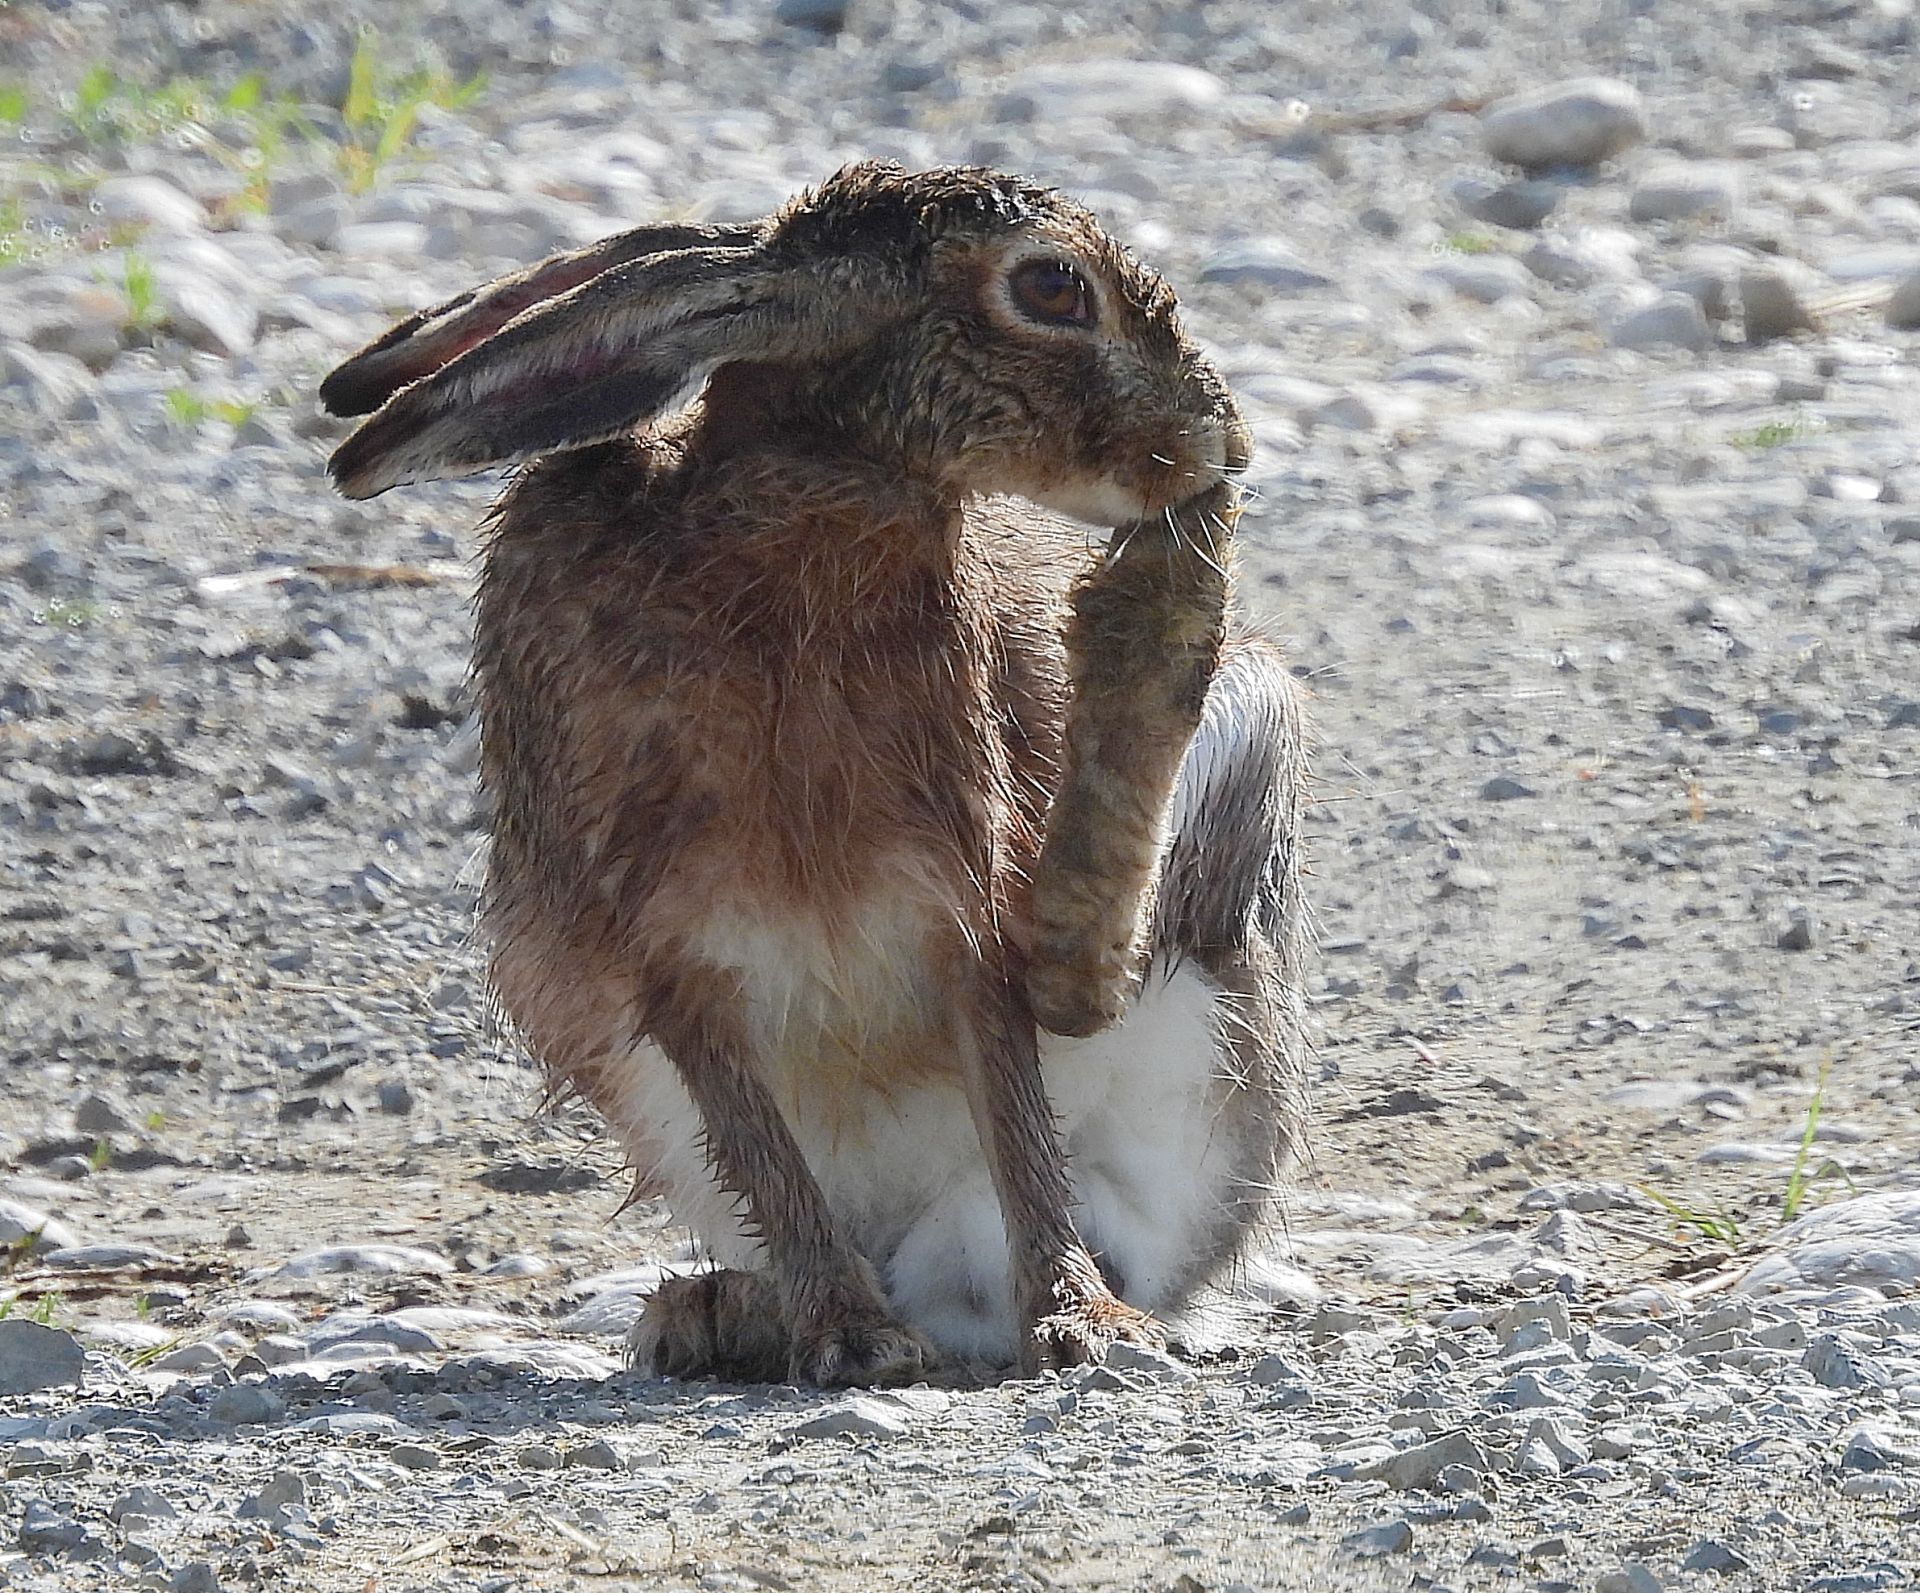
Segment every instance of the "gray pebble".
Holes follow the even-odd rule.
[[[1485,1475],[1492,1467],[1486,1450],[1473,1434],[1465,1430],[1456,1430],[1422,1444],[1414,1446],[1359,1470],[1355,1475],[1364,1480],[1381,1480],[1398,1489],[1432,1491],[1440,1487],[1443,1475],[1454,1473],[1477,1479]]]
[[[1491,802],[1504,802],[1538,796],[1537,790],[1510,776],[1501,775],[1494,777],[1483,783],[1479,793],[1482,799]]]
[[[445,1462],[440,1452],[427,1446],[413,1443],[401,1443],[393,1446],[388,1452],[388,1458],[395,1464],[412,1471],[423,1471],[439,1469]]]
[[[29,1554],[87,1560],[103,1557],[109,1552],[106,1545],[76,1521],[44,1500],[34,1499],[26,1503],[16,1537],[19,1547]]]
[[[26,1253],[32,1254],[45,1250],[75,1247],[80,1240],[72,1228],[44,1211],[9,1199],[0,1198],[0,1249],[9,1249],[27,1240]]]
[[[285,1402],[273,1391],[257,1382],[238,1382],[230,1386],[217,1390],[209,1401],[208,1412],[214,1420],[230,1425],[270,1423],[285,1414]]]
[[[1743,269],[1738,278],[1743,333],[1749,343],[1759,344],[1801,333],[1817,333],[1820,328],[1816,317],[1803,301],[1795,284],[1784,272],[1763,265]]]
[[[1511,231],[1537,228],[1557,207],[1565,190],[1559,183],[1542,180],[1524,180],[1495,187],[1484,183],[1456,185],[1455,196],[1470,217]]]
[[[1414,1535],[1411,1523],[1406,1518],[1390,1518],[1372,1524],[1345,1535],[1340,1541],[1341,1550],[1352,1557],[1365,1559],[1389,1557],[1409,1552],[1413,1545]]]
[[[85,1365],[85,1351],[72,1334],[16,1316],[0,1319],[0,1395],[28,1394],[43,1389],[79,1385]]]
[[[1160,1383],[1175,1385],[1192,1384],[1197,1380],[1194,1372],[1167,1352],[1122,1341],[1111,1346],[1106,1356],[1106,1364],[1118,1372],[1139,1375]]]
[[[1817,926],[1810,909],[1800,905],[1794,905],[1787,908],[1784,921],[1775,936],[1775,944],[1781,950],[1797,952],[1810,950],[1815,943]]]
[[[1669,348],[1703,351],[1714,346],[1714,334],[1699,301],[1692,295],[1677,291],[1667,291],[1650,302],[1617,317],[1608,329],[1608,339],[1615,347],[1633,350],[1649,350]]]
[[[1906,330],[1920,329],[1920,269],[1916,269],[1898,282],[1886,304],[1885,319],[1891,328]]]
[[[897,1408],[868,1397],[856,1396],[796,1423],[788,1429],[788,1436],[795,1439],[816,1439],[849,1436],[891,1439],[902,1437],[908,1432],[908,1425]]]
[[[172,1519],[178,1515],[176,1508],[157,1488],[139,1483],[120,1495],[107,1507],[108,1518],[117,1523],[131,1515],[154,1519]]]
[[[1277,291],[1294,291],[1332,286],[1332,279],[1303,260],[1286,241],[1276,238],[1256,238],[1232,245],[1218,252],[1201,267],[1199,278],[1201,282],[1249,283]]]
[[[1660,167],[1646,174],[1635,187],[1629,202],[1629,218],[1641,223],[1699,219],[1729,219],[1738,204],[1740,191],[1739,173],[1732,167],[1706,163]]]
[[[1534,170],[1595,165],[1645,139],[1648,122],[1640,93],[1625,81],[1602,77],[1585,77],[1558,82],[1508,97],[1488,107],[1481,115],[1481,134],[1491,158]]]
[[[564,1464],[570,1468],[612,1471],[621,1469],[622,1461],[612,1445],[603,1440],[596,1440],[570,1447],[563,1454]]]

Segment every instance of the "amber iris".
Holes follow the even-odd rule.
[[[1023,312],[1037,321],[1062,325],[1091,326],[1096,318],[1091,290],[1076,270],[1061,261],[1042,259],[1027,262],[1016,269],[1009,280],[1014,301]]]

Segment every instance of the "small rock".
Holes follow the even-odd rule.
[[[1256,238],[1230,245],[1217,253],[1200,269],[1199,278],[1201,282],[1250,283],[1277,291],[1294,291],[1332,286],[1332,279],[1306,262],[1283,240],[1276,238]]]
[[[1832,1331],[1815,1335],[1801,1357],[1801,1364],[1820,1386],[1836,1389],[1886,1386],[1891,1380],[1889,1373],[1879,1362],[1863,1354],[1843,1336]]]
[[[1475,219],[1510,230],[1527,230],[1539,226],[1557,206],[1564,191],[1559,183],[1541,180],[1525,180],[1496,187],[1485,184],[1463,185],[1455,188],[1455,196],[1467,213]]]
[[[82,1559],[98,1558],[107,1553],[106,1545],[86,1531],[82,1525],[44,1501],[35,1499],[26,1504],[17,1536],[20,1548],[29,1554]]]
[[[0,385],[22,388],[30,395],[35,408],[45,414],[64,414],[71,405],[94,392],[95,380],[85,363],[71,354],[35,348],[23,342],[0,341]]]
[[[1491,254],[1479,256],[1467,255],[1444,259],[1425,273],[1426,277],[1464,298],[1486,305],[1494,305],[1510,298],[1528,298],[1533,290],[1534,276],[1521,261],[1508,255]]]
[[[1393,430],[1417,417],[1422,410],[1418,400],[1382,389],[1355,387],[1314,408],[1305,418],[1314,426],[1328,426],[1359,432],[1369,432]]]
[[[1411,1523],[1404,1518],[1389,1518],[1347,1534],[1340,1541],[1340,1549],[1355,1558],[1382,1558],[1406,1553],[1412,1548],[1414,1536]]]
[[[159,177],[146,175],[109,177],[96,185],[92,195],[101,215],[108,221],[152,228],[156,232],[193,233],[205,230],[207,217],[199,203],[186,193]]]
[[[563,1457],[566,1467],[573,1468],[612,1471],[621,1469],[621,1458],[611,1445],[602,1439],[574,1446],[565,1452]]]
[[[1920,1448],[1905,1444],[1883,1431],[1861,1425],[1848,1432],[1839,1462],[1840,1470],[1856,1472],[1875,1472],[1887,1470],[1910,1470],[1920,1475]]]
[[[1075,61],[1048,61],[1023,68],[1014,74],[998,103],[999,114],[1009,120],[1055,122],[1072,117],[1169,118],[1211,107],[1226,97],[1227,85],[1213,73],[1179,63],[1094,57]]]
[[[521,1469],[532,1471],[550,1471],[559,1470],[563,1464],[562,1455],[555,1449],[545,1444],[532,1444],[522,1448],[516,1457]]]
[[[1616,347],[1632,350],[1649,350],[1672,347],[1704,352],[1714,346],[1714,334],[1698,299],[1684,292],[1668,291],[1636,309],[1630,310],[1614,321],[1608,330],[1609,341]]]
[[[1815,333],[1821,330],[1817,318],[1802,300],[1796,287],[1786,274],[1768,267],[1756,266],[1743,269],[1738,278],[1744,336],[1749,343],[1758,344],[1804,332]]]
[[[1888,325],[1893,328],[1905,330],[1920,329],[1920,270],[1915,270],[1897,283],[1886,305],[1885,316]]]
[[[1190,1384],[1197,1381],[1196,1374],[1172,1356],[1163,1351],[1122,1341],[1111,1346],[1105,1358],[1106,1365],[1119,1372],[1141,1375],[1156,1381],[1169,1384]]]
[[[43,1211],[16,1201],[0,1198],[0,1249],[11,1249],[25,1240],[32,1241],[24,1247],[27,1254],[35,1254],[44,1250],[75,1247],[80,1242],[72,1228]]]
[[[1644,140],[1648,130],[1643,102],[1637,90],[1624,81],[1601,77],[1585,77],[1558,82],[1508,97],[1488,107],[1481,115],[1481,135],[1490,157],[1532,171],[1595,165]]]
[[[103,1244],[66,1247],[45,1252],[41,1259],[45,1265],[65,1270],[111,1270],[145,1265],[166,1260],[164,1254],[150,1246],[131,1244]]]
[[[109,1519],[117,1523],[128,1515],[136,1515],[152,1519],[173,1519],[179,1513],[165,1495],[152,1486],[141,1484],[130,1488],[111,1503],[107,1511]]]
[[[159,1372],[187,1373],[226,1368],[226,1359],[214,1345],[202,1342],[180,1345],[159,1356],[150,1363],[150,1369]]]
[[[1702,163],[1660,167],[1644,176],[1634,189],[1629,202],[1629,219],[1643,223],[1696,219],[1729,219],[1738,203],[1741,182],[1734,168]]]
[[[1664,728],[1692,732],[1702,732],[1712,730],[1717,722],[1711,710],[1688,704],[1674,704],[1661,709],[1657,715],[1657,722]]]
[[[824,1410],[790,1427],[787,1435],[796,1440],[850,1436],[890,1439],[902,1437],[908,1432],[908,1426],[897,1409],[872,1398],[856,1397]]]
[[[289,1469],[283,1469],[275,1472],[259,1490],[243,1499],[235,1513],[242,1519],[260,1519],[273,1521],[291,1506],[306,1507],[308,1500],[308,1489],[305,1475]]]
[[[1815,943],[1816,925],[1810,910],[1803,906],[1795,905],[1787,910],[1784,923],[1776,934],[1775,942],[1778,949],[1795,952],[1809,951]]]
[[[1482,786],[1479,793],[1482,800],[1493,802],[1503,802],[1534,797],[1538,795],[1538,791],[1519,780],[1509,776],[1501,775],[1488,780]]]
[[[1663,1593],[1664,1585],[1657,1575],[1641,1561],[1627,1560],[1618,1570],[1604,1574],[1595,1582],[1595,1593]]]
[[[207,1407],[213,1420],[230,1425],[270,1423],[285,1414],[285,1402],[270,1389],[257,1382],[239,1382],[215,1392]]]
[[[174,1572],[168,1583],[169,1593],[223,1593],[223,1587],[211,1562],[199,1560],[185,1563]]]
[[[277,1276],[299,1278],[349,1273],[396,1275],[409,1273],[446,1274],[454,1269],[446,1258],[424,1250],[382,1243],[330,1245],[302,1253],[289,1259],[277,1269]]]
[[[837,34],[846,26],[850,0],[779,0],[774,9],[775,19],[784,25],[807,29],[826,35]]]
[[[1398,1489],[1433,1491],[1439,1487],[1442,1474],[1461,1467],[1475,1478],[1484,1476],[1490,1468],[1489,1457],[1477,1439],[1467,1431],[1457,1430],[1399,1452],[1360,1470],[1354,1475],[1363,1480],[1381,1480]]]
[[[409,1443],[401,1443],[393,1446],[388,1452],[388,1458],[395,1464],[412,1471],[424,1471],[438,1469],[444,1462],[442,1455],[436,1450],[424,1445]]]
[[[196,349],[231,359],[248,353],[255,345],[259,320],[257,307],[243,295],[207,277],[192,279],[173,277],[162,280],[158,291],[171,329]]]
[[[78,1340],[70,1333],[17,1317],[0,1318],[0,1396],[31,1393],[42,1389],[80,1385],[85,1363],[85,1352]]]

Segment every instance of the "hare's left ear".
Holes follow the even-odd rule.
[[[559,254],[407,318],[336,368],[320,384],[322,406],[335,415],[353,416],[372,412],[397,390],[427,376],[494,333],[530,308],[552,299],[617,266],[646,257],[693,248],[745,246],[755,241],[764,224],[758,222],[724,226],[660,225],[632,229],[580,250]]]
[[[757,245],[687,249],[619,265],[521,315],[394,396],[335,451],[329,468],[344,495],[363,499],[400,485],[473,472],[615,437],[662,412],[673,399],[720,365],[736,361],[783,363],[831,361],[881,335],[912,307],[911,272],[886,259],[819,258],[802,250]]]

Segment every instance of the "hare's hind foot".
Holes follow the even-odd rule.
[[[922,1379],[939,1359],[936,1351],[925,1338],[889,1317],[880,1314],[871,1320],[843,1319],[795,1340],[790,1363],[791,1380],[821,1387],[872,1387],[908,1384]]]
[[[682,1379],[712,1378],[740,1382],[773,1382],[786,1377],[792,1346],[775,1286],[765,1274],[727,1269],[666,1279],[648,1297],[626,1343],[631,1364],[641,1370]]]
[[[739,1382],[795,1382],[823,1387],[891,1385],[915,1381],[934,1365],[938,1355],[928,1342],[881,1309],[853,1300],[830,1312],[813,1312],[819,1322],[798,1336],[791,1331],[774,1281],[765,1273],[724,1269],[665,1280],[648,1298],[627,1342],[630,1364],[655,1374],[683,1379],[708,1378]]]

